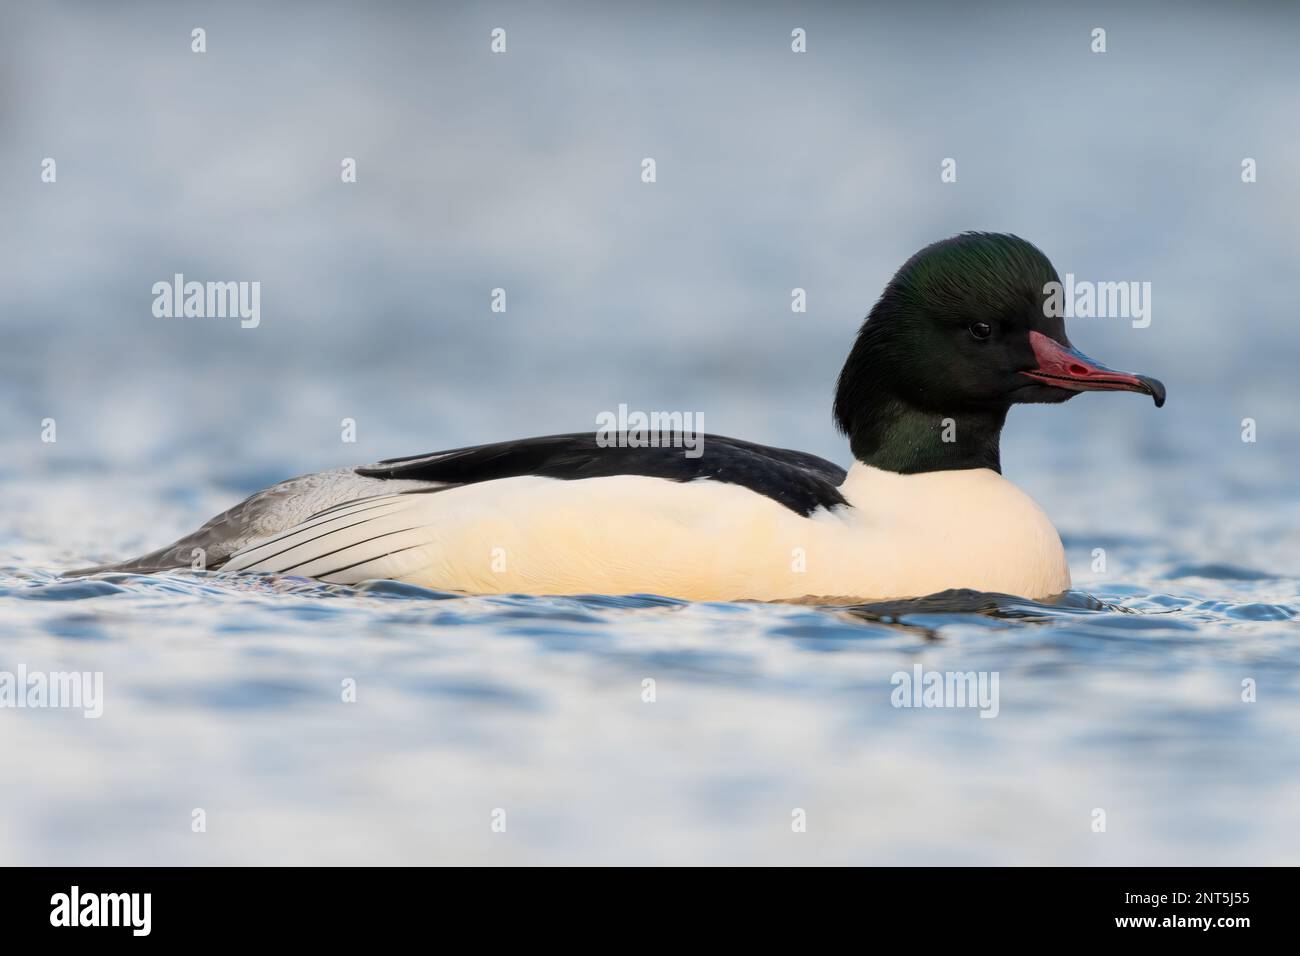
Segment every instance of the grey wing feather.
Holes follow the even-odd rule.
[[[337,505],[376,495],[431,490],[441,486],[437,483],[412,480],[390,480],[360,476],[351,468],[341,468],[287,479],[254,494],[235,506],[211,519],[196,531],[163,548],[129,560],[65,572],[70,577],[106,572],[152,573],[163,570],[194,566],[197,550],[201,553],[203,568],[217,569],[238,551],[277,534]]]

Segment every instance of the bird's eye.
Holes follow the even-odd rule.
[[[972,336],[978,340],[985,340],[989,338],[992,330],[990,325],[985,322],[977,322],[970,323],[969,330]]]

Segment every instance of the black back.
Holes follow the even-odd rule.
[[[690,459],[682,447],[629,447],[598,444],[596,432],[584,432],[497,443],[384,461],[355,469],[362,476],[391,479],[409,479],[460,485],[521,476],[538,476],[568,481],[630,474],[682,482],[705,479],[743,486],[807,517],[816,509],[848,504],[837,489],[846,476],[844,469],[816,456],[715,435],[700,435],[702,455]]]

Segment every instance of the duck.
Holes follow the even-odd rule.
[[[899,267],[862,323],[835,385],[833,415],[854,459],[847,469],[815,455],[712,434],[675,442],[633,433],[576,432],[441,451],[293,477],[256,493],[165,548],[129,560],[68,572],[77,575],[111,572],[151,574],[179,568],[295,576],[346,586],[383,578],[443,591],[471,594],[580,595],[650,594],[691,601],[868,601],[914,598],[959,588],[1046,600],[1071,589],[1071,576],[1060,536],[1044,511],[1001,472],[999,438],[1013,404],[1064,402],[1085,391],[1129,391],[1165,404],[1166,388],[1153,377],[1110,369],[1075,349],[1047,296],[1060,277],[1045,254],[1025,239],[1006,233],[968,232],[927,245]]]

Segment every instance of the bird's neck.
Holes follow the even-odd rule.
[[[883,397],[874,407],[856,416],[850,438],[852,452],[857,460],[877,468],[902,474],[984,468],[1000,473],[1000,435],[1008,410],[1007,406],[967,409],[952,413],[917,409],[894,397]]]

